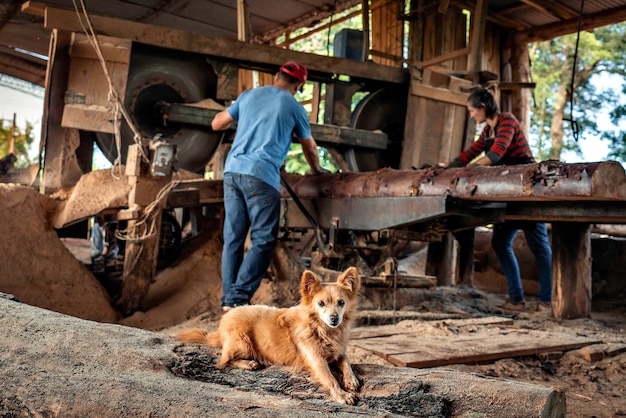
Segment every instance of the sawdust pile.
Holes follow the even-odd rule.
[[[111,305],[108,294],[83,264],[77,261],[73,254],[62,244],[50,223],[50,214],[55,208],[55,202],[51,199],[39,194],[31,188],[0,184],[0,291],[14,295],[20,300],[25,303],[81,318],[104,322],[116,322],[120,316]]]

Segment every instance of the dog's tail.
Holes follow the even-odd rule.
[[[176,337],[179,341],[190,343],[196,343],[209,345],[209,346],[218,348],[222,346],[222,342],[218,332],[211,333],[203,329],[196,328],[183,331],[177,334]]]

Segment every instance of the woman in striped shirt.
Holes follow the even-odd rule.
[[[485,127],[476,141],[449,164],[448,167],[454,167],[480,165],[511,165],[531,163],[535,162],[520,124],[512,113],[500,113],[493,95],[485,89],[475,90],[469,97],[467,107],[471,117],[478,123],[486,122]],[[522,229],[529,247],[536,259],[540,289],[536,311],[551,312],[552,274],[552,254],[546,224],[541,222],[532,222],[520,223],[504,222],[493,226],[492,246],[501,265],[507,281],[509,297],[501,309],[520,311],[527,309],[522,285],[519,267],[513,248],[513,241],[518,231]],[[483,156],[476,158],[483,152]]]

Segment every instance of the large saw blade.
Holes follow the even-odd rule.
[[[380,89],[366,96],[357,106],[353,113],[350,125],[353,128],[371,130],[381,130],[388,135],[389,143],[388,148],[384,151],[355,148],[349,150],[344,153],[344,157],[351,171],[373,171],[384,167],[399,168],[401,155],[407,104],[407,86],[394,86]]]
[[[162,116],[155,109],[155,104],[162,100],[171,103],[194,103],[204,99],[215,97],[217,81],[216,74],[202,56],[136,44],[133,47],[124,104],[134,124],[144,138],[151,138],[160,133],[162,138],[176,145],[177,153],[178,167],[195,172],[202,171],[215,152],[223,135],[212,131],[207,127],[189,126],[173,123],[164,123]],[[96,133],[96,142],[109,161],[114,162],[118,154],[114,136],[106,133]],[[134,143],[133,132],[124,121],[121,127],[121,161],[125,164],[128,146]]]

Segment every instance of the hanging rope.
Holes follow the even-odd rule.
[[[113,174],[115,169],[121,170],[121,138],[119,113],[121,113],[133,133],[133,141],[138,144],[142,158],[145,162],[151,163],[144,150],[141,136],[121,102],[119,93],[111,78],[100,44],[85,6],[84,0],[80,0],[80,9],[76,0],[72,0],[80,25],[96,53],[105,75],[109,88],[107,107],[114,113],[114,133],[118,155],[114,163]],[[155,200],[148,205],[142,212],[138,220],[130,227],[122,231],[118,230],[115,235],[119,239],[134,243],[138,243],[156,236],[157,232],[156,218],[163,206],[163,203],[173,188],[178,185],[181,181],[172,180],[159,191]],[[120,179],[123,173],[118,172]]]
[[[75,0],[72,0],[78,20],[91,45],[93,46],[105,75],[109,88],[107,106],[114,114],[114,133],[117,150],[117,157],[114,162],[114,168],[120,170],[121,164],[121,138],[119,116],[120,112],[132,131],[134,136],[133,139],[137,144],[141,145],[141,134],[134,125],[130,117],[121,102],[118,90],[114,85],[107,66],[100,44],[85,6],[84,0],[80,0],[80,8]],[[142,156],[146,162],[150,162],[142,147],[140,147]]]
[[[570,90],[571,94],[570,101],[570,119],[569,119],[573,137],[576,142],[578,142],[580,131],[580,127],[577,121],[574,120],[574,105],[575,83],[576,68],[578,55],[579,43],[584,11],[584,0],[581,0],[581,4],[578,23],[577,35],[572,69],[572,74],[570,84]]]
[[[130,227],[124,230],[117,230],[115,234],[117,238],[133,243],[137,243],[153,237],[156,235],[156,222],[155,222],[157,215],[163,206],[165,201],[172,189],[176,187],[181,182],[176,180],[172,180],[161,189],[157,195],[156,199],[152,202],[143,210],[141,215],[137,221]]]

